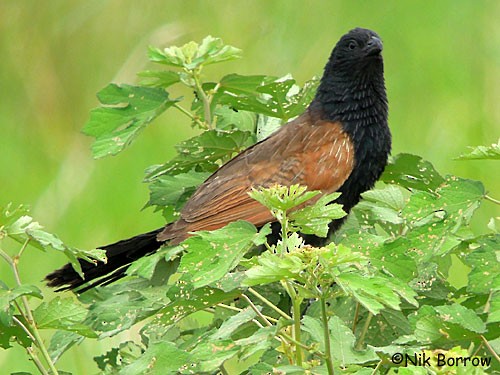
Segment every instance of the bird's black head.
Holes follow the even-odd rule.
[[[361,28],[356,28],[343,35],[333,50],[327,66],[325,70],[329,70],[329,74],[344,74],[355,73],[353,74],[363,73],[366,69],[371,70],[370,67],[382,66],[382,58],[381,54],[383,47],[380,37],[373,31]]]
[[[335,46],[325,67],[324,73],[312,105],[321,107],[325,115],[331,120],[339,120],[351,123],[353,118],[362,117],[364,123],[371,123],[373,119],[372,113],[377,113],[377,117],[387,117],[387,99],[385,91],[383,61],[381,53],[383,48],[380,37],[373,31],[361,28],[355,28],[342,36]],[[377,123],[382,119],[376,119]]]

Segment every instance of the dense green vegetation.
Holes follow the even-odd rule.
[[[185,125],[191,123],[182,113],[169,110],[122,157],[95,163],[89,160],[85,138],[75,132],[84,122],[93,103],[93,94],[106,84],[117,70],[121,72],[115,81],[134,83],[135,61],[145,62],[143,46],[153,42],[144,38],[148,31],[157,30],[155,44],[168,45],[174,38],[184,41],[199,39],[207,33],[222,35],[226,41],[243,48],[246,58],[210,68],[208,81],[217,80],[230,71],[240,74],[274,74],[279,77],[289,72],[301,83],[320,72],[332,45],[339,35],[357,24],[376,29],[385,39],[386,74],[391,106],[391,123],[395,139],[395,153],[414,152],[434,162],[440,172],[483,180],[487,190],[494,190],[499,178],[490,162],[458,162],[451,159],[465,150],[467,145],[489,144],[496,140],[495,125],[498,119],[493,82],[498,75],[498,35],[492,29],[496,3],[463,3],[453,8],[445,2],[423,9],[390,5],[369,8],[365,5],[320,5],[311,11],[311,22],[299,9],[263,3],[251,10],[222,4],[192,4],[195,11],[152,3],[141,13],[121,3],[81,3],[77,9],[57,2],[44,9],[27,8],[17,5],[1,5],[6,22],[2,26],[5,85],[11,94],[0,104],[4,134],[0,141],[4,156],[0,170],[2,185],[2,206],[8,201],[32,203],[35,218],[74,247],[88,248],[161,225],[162,218],[148,210],[136,215],[146,198],[146,189],[138,191],[144,167],[164,162],[174,155],[172,144],[196,134]],[[62,262],[53,252],[40,254],[30,250],[22,255],[26,262],[20,264],[21,279],[28,284],[37,284],[43,275]],[[110,346],[106,342],[102,348],[83,346],[72,365],[60,365],[77,373],[97,372],[86,364],[93,355],[105,352]],[[472,224],[476,233],[487,232],[486,223],[499,209],[486,201]],[[12,354],[0,353],[0,362],[4,357],[7,371],[33,370],[25,360],[25,353]],[[469,283],[455,263],[449,276],[454,288],[464,287]],[[0,267],[3,281],[12,287],[14,279],[3,262]],[[469,186],[477,202],[485,194],[478,185]],[[189,90],[173,87],[171,97],[191,94]],[[380,196],[367,200],[368,210],[371,202],[380,206]],[[436,309],[430,313],[437,319],[445,313]],[[164,30],[155,28],[173,19]],[[337,15],[343,20],[330,26]],[[37,295],[37,290],[26,290],[27,294]],[[252,140],[241,140],[240,148]],[[381,21],[387,12],[394,16]],[[157,9],[168,8],[163,15]],[[460,178],[458,184],[469,184]],[[449,262],[457,262],[450,254]],[[251,21],[247,14],[256,14]],[[311,33],[297,32],[306,29]]]

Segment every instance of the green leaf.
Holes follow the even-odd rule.
[[[293,279],[306,267],[298,256],[291,254],[285,254],[282,258],[280,255],[269,252],[263,252],[258,258],[258,265],[251,268],[245,272],[247,279],[244,280],[242,284],[246,286],[262,285],[282,280]]]
[[[470,153],[463,154],[456,158],[456,160],[500,160],[500,138],[496,145],[495,143],[490,146],[482,146],[470,147],[471,149]]]
[[[463,343],[467,345],[472,341],[479,342],[480,340],[478,333],[484,332],[486,328],[484,324],[478,316],[471,310],[457,304],[452,305],[434,307],[428,306],[423,306],[418,310],[416,314],[409,317],[415,333],[416,338],[422,343],[432,343],[435,345],[441,345],[449,347],[458,343]]]
[[[374,267],[395,277],[402,281],[410,282],[416,275],[417,266],[415,261],[408,253],[408,249],[412,248],[411,243],[409,240],[403,237],[399,237],[392,241],[387,241],[378,245],[373,246],[369,249],[371,262]]]
[[[178,101],[177,99],[172,100],[166,91],[160,88],[150,88],[137,86],[109,84],[97,94],[101,107],[92,110],[88,121],[82,130],[85,134],[96,138],[92,146],[93,157],[98,158],[119,153],[133,141],[140,131],[163,112]]]
[[[0,311],[7,312],[12,303],[18,298],[22,296],[32,296],[43,300],[43,296],[41,290],[37,287],[33,285],[21,285],[15,287],[11,289],[6,289],[0,288]]]
[[[45,329],[59,329],[74,332],[83,336],[96,338],[97,334],[87,325],[82,323],[87,315],[87,309],[81,304],[77,302],[72,298],[65,298],[57,297],[48,302],[44,302],[35,309],[33,313],[38,328]]]
[[[60,330],[55,332],[51,338],[50,343],[48,350],[50,357],[54,363],[58,361],[61,356],[69,349],[76,344],[80,344],[84,339],[84,337],[74,332],[66,331],[62,331]]]
[[[213,172],[219,168],[220,164],[226,161],[252,144],[252,137],[249,132],[236,130],[232,131],[226,131],[216,129],[203,132],[201,135],[182,142],[176,146],[178,155],[168,162],[162,165],[157,165],[152,167],[147,170],[145,180],[150,182],[162,175],[166,174],[173,175],[181,173],[185,173],[191,170],[195,170],[198,172]]]
[[[312,99],[315,93],[318,80],[313,80],[305,84],[301,91],[295,84],[295,80],[289,76],[280,78],[261,76],[243,76],[232,74],[222,78],[217,93],[214,97],[215,101],[239,110],[244,110],[282,119],[286,121],[291,118],[296,116],[303,112]]]
[[[158,206],[164,208],[164,216],[167,222],[171,222],[179,218],[179,213],[185,203],[191,196],[199,185],[209,177],[211,173],[203,172],[196,172],[192,170],[190,172],[173,175],[160,175],[149,185],[150,193],[150,198],[146,206]]]
[[[94,358],[95,361],[104,374],[119,374],[122,369],[142,357],[144,351],[143,347],[131,341],[121,342],[118,348],[114,348],[102,355]]]
[[[444,178],[436,171],[431,163],[422,159],[421,157],[414,155],[401,153],[395,156],[391,159],[380,179],[383,182],[391,184],[396,184],[409,189],[428,191],[434,190],[444,182]]]
[[[277,325],[272,326],[268,326],[260,328],[256,331],[250,336],[236,340],[235,343],[236,345],[240,346],[239,358],[243,360],[255,356],[256,353],[262,353],[275,345],[275,338],[280,327]]]
[[[219,369],[219,368],[224,362],[238,353],[239,349],[235,344],[233,340],[227,339],[229,340],[221,340],[213,341],[205,340],[198,344],[190,353],[191,357],[187,363],[186,369],[180,373],[182,374],[205,373],[212,373]]]
[[[494,293],[493,293],[491,297],[490,304],[490,313],[489,311],[487,322],[490,323],[496,323],[500,322],[500,292],[498,291]]]
[[[140,81],[141,85],[153,87],[161,88],[165,89],[174,84],[180,81],[179,73],[171,71],[145,71],[138,73],[138,77],[144,78]]]
[[[44,250],[49,247],[62,252],[67,256],[74,269],[83,277],[81,270],[81,266],[77,258],[83,259],[89,262],[94,262],[95,260],[106,261],[105,250],[96,249],[88,251],[70,247],[65,244],[55,235],[44,231],[42,226],[31,217],[27,215],[28,211],[25,207],[21,206],[11,211],[9,204],[2,212],[1,220],[5,223],[0,229],[0,238],[4,236],[8,236],[19,243],[24,244],[28,239],[30,244],[39,249]]]
[[[198,288],[213,283],[221,279],[238,264],[245,253],[252,247],[257,236],[257,231],[253,225],[247,222],[241,221],[231,223],[220,229],[212,231],[199,231],[193,236],[183,242],[186,252],[182,257],[178,272],[183,273],[187,276],[195,288]]]
[[[485,194],[485,189],[481,182],[452,176],[447,176],[446,180],[436,189],[434,194],[423,192],[418,192],[412,195],[402,212],[403,217],[413,225],[419,225],[411,222],[421,220],[436,212],[443,211],[447,213],[447,219],[459,222],[461,217],[465,219],[465,223],[468,223],[473,213],[478,207]]]
[[[464,328],[471,331],[478,333],[484,333],[486,329],[486,325],[477,315],[474,311],[455,303],[456,304],[450,305],[436,306],[435,309],[440,315],[444,321],[459,325]]]
[[[254,199],[271,210],[274,214],[278,211],[287,211],[300,205],[321,193],[318,191],[307,191],[307,187],[296,184],[289,186],[276,185],[269,188],[253,188],[249,195]]]
[[[130,281],[111,285],[104,288],[93,289],[80,296],[84,303],[90,304],[87,317],[83,323],[89,325],[99,333],[100,338],[112,336],[117,334],[129,328],[134,324],[154,314],[169,302],[165,292],[171,287],[164,285],[153,287],[147,282],[141,279],[137,279]]]
[[[193,70],[202,66],[226,61],[236,59],[241,57],[241,50],[229,45],[225,45],[221,38],[215,38],[211,36],[207,36],[200,44],[192,41],[180,47],[174,46],[161,50],[150,46],[149,57],[151,61],[171,66]]]
[[[23,347],[27,348],[31,346],[32,342],[30,338],[26,333],[19,325],[15,324],[10,324],[6,322],[6,318],[0,316],[0,348],[4,349],[8,349],[12,347],[11,343],[16,342]],[[2,315],[1,311],[0,315]]]
[[[215,125],[217,129],[226,130],[235,130],[235,129],[248,132],[254,134],[256,130],[256,113],[241,110],[237,110],[230,108],[226,106],[219,106],[213,112]]]
[[[382,309],[386,306],[395,310],[400,310],[401,297],[413,305],[418,306],[418,302],[415,300],[416,294],[409,286],[395,278],[391,278],[381,275],[377,275],[373,276],[360,274],[355,272],[344,272],[335,277],[335,280],[344,291],[346,293],[352,296],[368,310],[374,315],[379,314]]]
[[[364,351],[358,351],[353,348],[356,340],[354,335],[350,329],[345,325],[341,319],[336,316],[331,316],[329,320],[328,325],[330,335],[331,349],[331,354],[335,362],[338,362],[340,366],[351,364],[360,364],[373,361],[378,360],[378,357],[372,349],[368,349]],[[320,343],[320,347],[324,352],[325,346],[323,328],[323,322],[318,319],[306,315],[302,319],[304,330],[309,333],[313,341]]]
[[[468,276],[468,283],[467,290],[474,293],[483,293],[487,294],[494,290],[500,290],[500,264],[498,260],[500,256],[500,234],[488,235],[482,236],[473,241],[471,245],[474,249],[465,259],[465,263],[472,268]]]
[[[340,196],[340,193],[325,194],[313,204],[290,213],[289,217],[295,227],[303,234],[313,234],[323,238],[327,237],[329,229],[329,224],[334,220],[346,216],[346,213],[342,209],[342,205],[336,204],[329,204]]]
[[[273,117],[262,115],[257,116],[257,127],[256,129],[257,141],[261,141],[268,137],[273,133],[279,129],[283,124],[283,120]]]
[[[384,309],[381,313],[373,317],[365,339],[365,342],[377,343],[377,345],[388,345],[401,336],[410,334],[413,332],[406,316],[403,312],[389,309]],[[389,354],[393,354],[397,352],[401,352],[402,347],[398,350],[394,349]],[[362,327],[364,322],[359,322],[357,327]]]
[[[248,307],[243,310],[232,316],[229,319],[225,320],[216,332],[210,336],[210,341],[214,340],[227,339],[231,338],[231,335],[242,325],[254,319],[257,315],[255,311],[252,308]]]
[[[241,294],[241,291],[235,290],[229,292],[225,292],[221,290],[207,286],[193,290],[190,285],[174,285],[170,290],[168,294],[172,302],[168,304],[155,315],[155,320],[167,325],[177,322],[186,316],[194,312],[208,308],[222,302],[235,299]]]
[[[188,353],[178,347],[175,343],[169,342],[155,342],[147,348],[145,352],[136,360],[122,369],[119,373],[121,375],[157,375],[178,374],[181,367],[188,362],[190,357]]]

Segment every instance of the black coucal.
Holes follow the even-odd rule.
[[[157,230],[101,247],[106,251],[108,262],[95,264],[80,260],[85,279],[80,278],[69,263],[47,276],[48,285],[65,289],[75,289],[87,284],[81,291],[100,284],[111,282],[124,276],[126,268],[131,262],[156,251],[164,244],[175,245],[187,238],[190,232],[218,229],[235,220],[245,220],[259,227],[275,220],[267,208],[251,198],[248,194],[252,187],[296,184],[305,185],[310,190],[319,190],[324,194],[337,191],[342,193],[337,201],[347,213],[360,199],[360,194],[371,188],[384,170],[391,147],[391,136],[387,121],[388,107],[383,72],[382,43],[378,35],[371,30],[356,28],[344,35],[335,46],[325,67],[323,76],[314,99],[303,114],[283,126],[269,137],[242,152],[221,167],[200,186],[184,206],[177,221]],[[306,242],[315,245],[321,245],[324,239],[305,235]],[[343,220],[335,220],[330,225],[330,232],[338,228]]]

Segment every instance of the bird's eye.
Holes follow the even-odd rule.
[[[348,46],[348,47],[350,50],[354,50],[357,46],[357,44],[353,41],[351,41]]]

